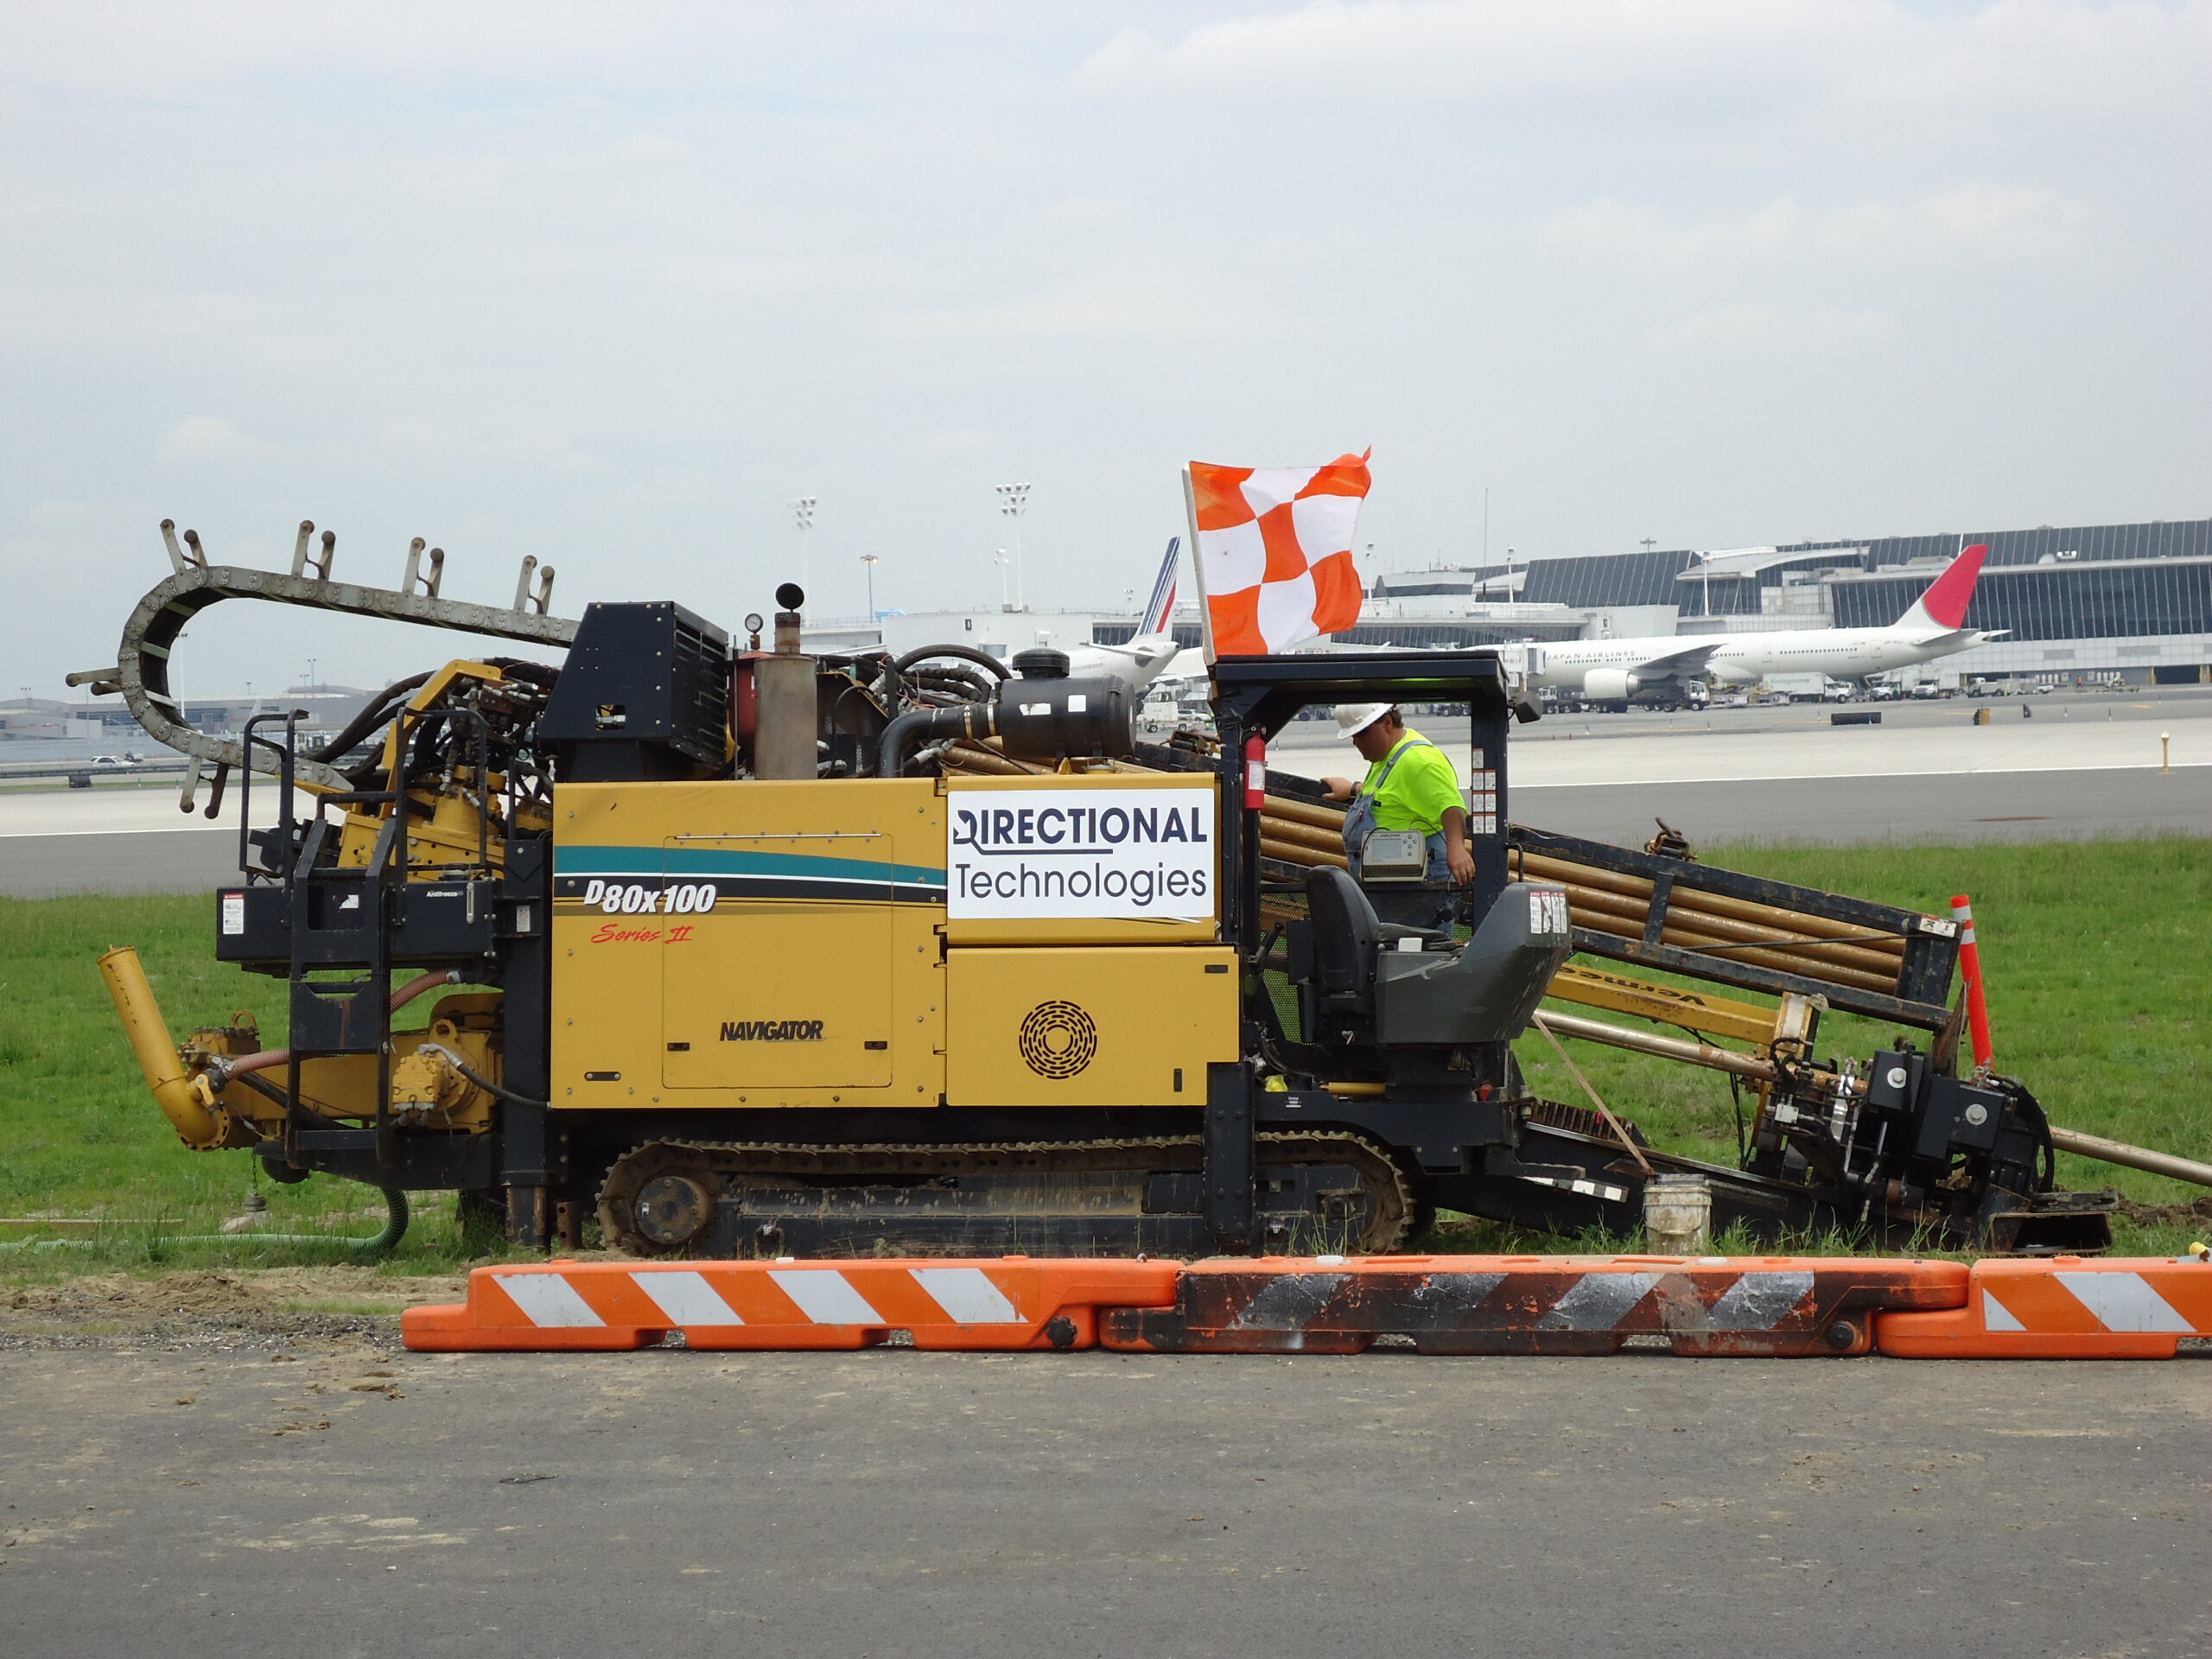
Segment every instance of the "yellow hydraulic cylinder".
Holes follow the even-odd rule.
[[[99,964],[112,996],[120,1020],[155,1099],[188,1147],[210,1150],[224,1145],[226,1122],[196,1089],[173,1041],[135,949],[123,946],[101,956]]]

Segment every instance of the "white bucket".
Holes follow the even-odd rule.
[[[1649,1179],[1644,1188],[1644,1223],[1649,1250],[1659,1255],[1704,1255],[1710,1249],[1712,1196],[1707,1178],[1692,1174],[1660,1174]]]

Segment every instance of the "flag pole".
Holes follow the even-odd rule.
[[[1206,589],[1205,564],[1199,539],[1194,484],[1190,467],[1186,464],[1182,474],[1192,562],[1202,626],[1203,659],[1210,669],[1217,658],[1211,608]]]

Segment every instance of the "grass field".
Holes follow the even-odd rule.
[[[122,1036],[96,961],[104,950],[125,943],[137,946],[174,1034],[225,1021],[239,1007],[256,1010],[274,1046],[284,1031],[283,982],[245,974],[213,959],[213,898],[144,894],[0,900],[0,1218],[104,1217],[114,1224],[97,1231],[0,1227],[0,1239],[92,1237],[90,1246],[16,1253],[15,1268],[219,1262],[249,1265],[351,1259],[343,1240],[375,1235],[386,1216],[382,1196],[365,1186],[319,1176],[290,1186],[268,1182],[257,1160],[242,1152],[194,1153],[182,1147],[151,1099]],[[415,1224],[387,1271],[446,1271],[462,1255],[448,1197],[415,1194]],[[270,1232],[330,1235],[329,1245],[232,1242],[196,1246],[175,1236],[211,1234],[257,1190],[267,1202]],[[428,999],[402,1014],[401,1024],[426,1020]]]
[[[1957,891],[1974,899],[2000,1068],[2027,1081],[2057,1124],[2212,1161],[2212,840],[2164,838],[2057,846],[1714,849],[1707,861],[1906,906],[1942,911]],[[267,1198],[272,1230],[369,1236],[384,1217],[380,1199],[365,1187],[318,1177],[292,1187],[269,1185],[247,1154],[186,1152],[150,1101],[118,1029],[94,958],[114,944],[137,945],[175,1032],[224,1021],[238,1007],[254,1007],[274,1043],[282,1027],[281,985],[214,963],[207,898],[80,898],[0,901],[0,1217],[100,1216],[121,1221],[96,1248],[41,1253],[42,1262],[108,1265],[152,1259],[259,1262],[343,1259],[342,1245],[183,1244],[164,1235],[211,1232],[256,1187]],[[1588,1045],[1574,1045],[1576,1062],[1610,1104],[1664,1148],[1721,1163],[1734,1162],[1736,1127],[1726,1077]],[[423,1194],[415,1227],[388,1272],[445,1271],[467,1253],[454,1236],[449,1201]],[[2139,1203],[2180,1205],[2205,1196],[2201,1188],[2063,1157],[2060,1180],[2076,1188],[2113,1185]],[[1835,1015],[1823,1024],[1821,1052],[1864,1057],[1894,1037],[1874,1023]],[[1577,1101],[1580,1093],[1538,1037],[1520,1055],[1533,1088],[1553,1099]],[[2126,1228],[2124,1250],[2177,1250],[2204,1225],[2177,1218]]]

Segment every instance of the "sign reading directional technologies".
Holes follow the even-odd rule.
[[[950,803],[947,891],[950,918],[1201,919],[1216,916],[1216,791],[1208,785],[1183,789],[963,789]]]

